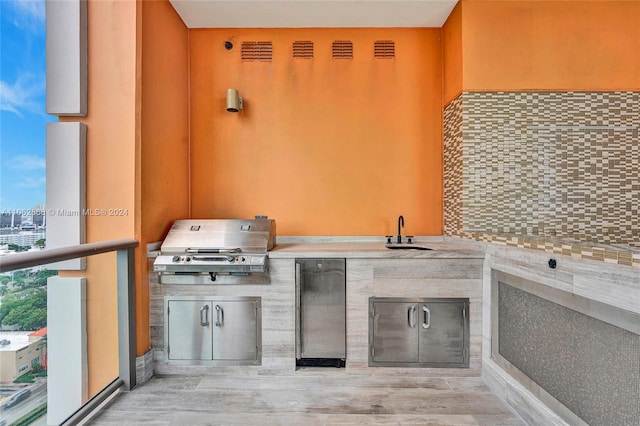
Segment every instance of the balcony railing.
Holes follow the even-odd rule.
[[[68,247],[44,250],[37,252],[26,252],[0,258],[0,273],[15,271],[20,269],[29,268],[66,260],[91,256],[104,253],[116,252],[117,310],[118,366],[118,377],[90,399],[62,424],[71,425],[78,423],[100,405],[114,392],[119,389],[127,391],[132,389],[136,384],[136,372],[135,368],[136,352],[135,337],[136,331],[135,308],[134,263],[133,251],[139,245],[135,239],[120,239],[108,241],[84,244]]]

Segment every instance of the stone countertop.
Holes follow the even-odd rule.
[[[385,242],[327,241],[315,242],[311,241],[289,242],[279,242],[269,253],[269,258],[274,259],[297,258],[374,258],[405,259],[472,258],[481,259],[485,257],[484,251],[472,250],[455,241],[434,241],[416,240],[414,244],[431,248],[433,250],[399,249],[389,249],[385,247]]]

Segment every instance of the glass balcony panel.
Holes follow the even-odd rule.
[[[43,265],[0,274],[0,424],[12,424],[29,415],[35,420],[46,416],[47,410],[48,359],[47,302],[47,282],[49,278],[57,276],[58,272]],[[12,255],[6,252],[5,256]]]
[[[131,360],[127,360],[127,353],[118,351],[122,337],[119,325],[127,309],[119,311],[118,303],[129,305],[127,290],[129,285],[132,249],[107,252],[86,257],[86,271],[55,271],[56,262],[0,273],[0,424],[58,424],[86,409],[85,404],[92,398],[117,385],[131,386],[135,384],[127,375]],[[4,270],[11,268],[6,261]]]

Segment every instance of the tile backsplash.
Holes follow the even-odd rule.
[[[518,236],[530,241],[549,241],[571,247],[587,248],[586,257],[613,262],[613,254],[605,255],[607,251],[623,253],[615,256],[618,263],[636,265],[633,252],[640,248],[640,92],[464,92],[446,106],[444,115],[445,221],[445,234],[471,237],[475,239],[492,239],[496,236]]]

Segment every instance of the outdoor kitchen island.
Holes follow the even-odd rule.
[[[384,239],[367,239],[278,237],[277,245],[269,253],[269,284],[226,285],[222,284],[159,284],[156,273],[150,272],[151,314],[150,321],[154,359],[154,373],[159,374],[186,374],[207,375],[227,374],[231,371],[252,374],[282,375],[305,374],[309,369],[296,368],[296,259],[337,258],[346,260],[346,361],[344,369],[325,368],[326,374],[401,375],[429,377],[481,376],[481,331],[482,281],[484,253],[460,247],[456,241],[443,241],[440,237],[416,239],[416,243],[427,245],[433,250],[390,250],[384,247]],[[468,368],[369,367],[369,301],[371,297],[424,299],[429,298],[468,298]],[[261,299],[261,358],[258,365],[217,366],[167,362],[165,350],[164,305],[167,296],[186,296],[207,299],[214,297],[257,297]],[[422,311],[415,313],[422,323]]]
[[[174,424],[220,423],[237,424],[270,424],[387,423],[484,425],[567,424],[553,410],[536,398],[517,379],[497,366],[491,354],[494,271],[501,271],[520,277],[511,284],[521,286],[532,280],[566,291],[571,290],[626,310],[637,310],[640,287],[636,268],[610,265],[559,254],[446,237],[415,241],[434,250],[390,250],[385,248],[383,239],[351,242],[338,238],[307,239],[279,237],[276,246],[269,253],[269,283],[238,285],[181,285],[159,284],[156,274],[151,274],[151,327],[155,376],[137,389],[120,397],[94,424],[133,424],[159,412]],[[469,298],[469,368],[430,368],[369,366],[369,302],[372,297],[397,298]],[[262,353],[259,365],[218,366],[169,364],[164,361],[163,301],[166,295],[187,296],[260,297],[262,305]],[[346,368],[296,368],[296,322],[295,317],[296,259],[345,259],[346,283]],[[421,328],[424,320],[419,304],[416,328]]]

